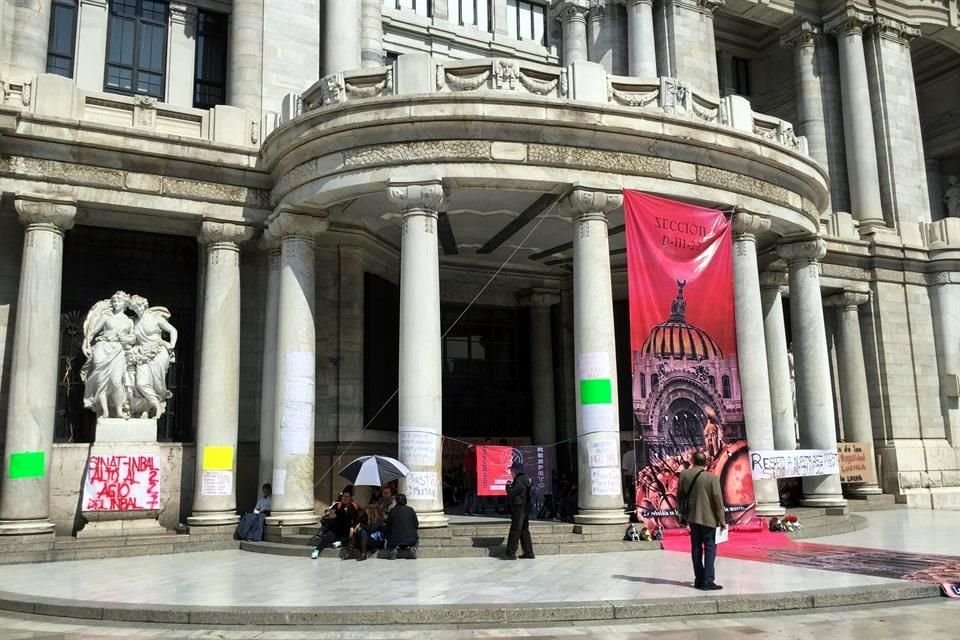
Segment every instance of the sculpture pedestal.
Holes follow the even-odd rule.
[[[84,525],[77,533],[78,538],[117,536],[153,535],[168,533],[157,521],[161,509],[162,471],[163,455],[157,440],[157,424],[155,419],[130,419],[100,418],[97,423],[96,442],[92,445],[85,472],[81,508]]]

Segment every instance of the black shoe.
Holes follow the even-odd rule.
[[[531,553],[527,554],[526,553],[519,556],[520,559],[528,559],[530,560],[535,559],[535,554]]]
[[[698,590],[702,589],[702,582],[698,581],[695,581],[693,584],[693,588],[698,589]]]
[[[505,553],[502,557],[503,560],[517,560],[518,558],[516,554]]]
[[[716,591],[724,589],[721,585],[715,583],[706,583],[700,587],[701,590],[706,591]]]

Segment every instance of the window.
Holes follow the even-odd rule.
[[[722,389],[722,397],[725,399],[731,399],[731,381],[729,376],[725,375],[721,377]]]
[[[197,21],[196,44],[196,54],[193,107],[203,109],[209,109],[219,104],[225,104],[225,91],[228,19],[226,15],[199,11]]]
[[[507,26],[510,37],[520,40],[532,40],[546,46],[546,6],[523,0],[507,0]]]
[[[105,90],[121,93],[144,94],[162,99],[164,94],[164,79],[168,15],[168,3],[152,0],[110,0],[110,7],[106,61]]]
[[[733,77],[733,87],[737,95],[747,97],[751,96],[750,70],[750,61],[746,59],[737,57],[733,57],[731,62]]]
[[[450,23],[465,26],[474,26],[483,31],[487,32],[491,31],[491,0],[448,0],[448,19]]]
[[[433,13],[431,0],[382,0],[385,7],[401,10],[412,10],[418,15],[426,17],[431,17]]]
[[[644,373],[640,373],[638,383],[639,381],[639,393],[642,398],[646,398],[647,394],[646,389],[646,378]]]
[[[384,66],[391,66],[396,63],[400,55],[399,53],[390,51],[385,51],[384,62]]]
[[[52,3],[46,69],[47,73],[56,74],[69,78],[73,78],[74,68],[74,56],[77,15],[77,0],[56,0]]]
[[[659,375],[657,374],[652,374],[651,377],[651,390],[656,390],[659,384]]]

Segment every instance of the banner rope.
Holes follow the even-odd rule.
[[[526,244],[544,221],[549,217],[559,203],[571,193],[574,187],[571,185],[555,199],[547,209],[539,215],[536,224],[532,227],[480,289],[472,299],[441,336],[441,340],[449,334],[500,274],[505,267]],[[316,488],[333,470],[341,465],[343,459],[350,450],[359,440],[364,431],[372,424],[382,412],[397,396],[399,392],[398,386],[376,412],[372,418],[364,424],[356,436],[340,454],[336,457],[336,461],[332,463],[320,478],[313,483]],[[424,431],[439,437],[441,441],[445,438],[456,441],[473,444],[468,442],[440,434]],[[548,445],[556,446],[570,440]]]

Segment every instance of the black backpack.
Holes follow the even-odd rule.
[[[686,525],[688,521],[690,506],[690,496],[696,483],[700,476],[705,470],[701,469],[696,475],[687,490],[682,492],[676,511],[676,515],[678,522],[682,525]]]

